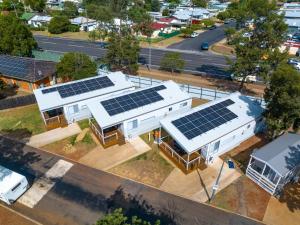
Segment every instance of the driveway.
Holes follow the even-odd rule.
[[[183,225],[218,224],[226,225],[233,224],[237,225],[240,224],[260,224],[259,222],[206,205],[163,192],[159,190],[91,168],[73,162],[72,167],[60,178],[55,179],[55,184],[42,198],[38,203],[34,205],[33,209],[18,203],[13,205],[12,208],[41,223],[47,225],[62,224],[67,225],[86,224],[93,224],[97,219],[105,214],[110,209],[122,207],[127,215],[137,215],[152,222],[157,219],[161,219],[161,224],[168,225],[185,224]],[[61,158],[32,147],[23,144],[0,136],[0,164],[25,175],[31,182],[37,180],[45,175]]]
[[[235,23],[231,23],[229,24],[225,24],[217,27],[216,29],[212,30],[208,30],[199,34],[197,37],[193,38],[188,38],[183,41],[169,46],[168,48],[173,49],[185,50],[194,51],[202,51],[200,48],[202,42],[207,42],[210,46],[220,41],[226,37],[224,32],[224,28],[225,29],[229,27],[234,27]]]

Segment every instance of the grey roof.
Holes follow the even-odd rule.
[[[252,155],[253,156],[267,163],[273,168],[282,176],[283,176],[288,172],[294,168],[300,165],[300,135],[296,134],[289,133],[279,137],[273,141],[258,150],[254,151]]]
[[[33,82],[41,80],[49,76],[54,74],[56,70],[56,62],[38,60],[31,58],[13,56],[5,55],[0,55],[0,72],[3,76],[8,77],[14,78],[31,82]]]

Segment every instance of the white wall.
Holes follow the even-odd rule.
[[[257,133],[263,129],[263,123],[262,121],[257,124],[256,120],[251,122],[231,132],[224,136],[217,139],[213,142],[208,145],[208,155],[205,155],[205,150],[203,153],[206,158],[207,163],[212,163],[215,158],[231,150],[242,142],[253,136]],[[219,151],[213,152],[214,144],[219,141],[220,141]]]
[[[192,99],[188,99],[190,100],[183,101],[161,109],[153,111],[148,113],[131,119],[123,122],[123,130],[122,130],[126,140],[140,135],[151,131],[160,127],[160,120],[164,117],[171,113],[173,113],[178,110],[190,109],[192,104]],[[134,120],[137,119],[137,123],[138,125],[136,129],[134,129],[130,130],[128,124],[132,121]],[[181,104],[186,102],[188,104],[185,106],[181,106]],[[169,108],[172,108],[172,111],[169,111]]]

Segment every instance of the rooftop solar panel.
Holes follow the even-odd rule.
[[[230,111],[227,107],[235,103],[230,99],[223,101],[207,108],[201,110],[180,118],[171,122],[181,133],[183,133],[186,138],[190,140],[202,134],[223,124],[237,118],[237,115]]]
[[[58,91],[60,95],[63,99],[64,98],[81,94],[96,90],[101,89],[112,86],[114,86],[114,83],[107,77],[97,77],[97,78],[70,84],[68,84],[56,87],[46,89],[42,90],[42,94],[46,94]]]
[[[159,91],[167,88],[163,85],[159,86],[140,91],[125,95],[111,99],[100,102],[110,116],[116,115],[121,113],[124,112],[144,106],[164,99],[163,98],[158,92]]]

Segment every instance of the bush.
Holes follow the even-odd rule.
[[[68,27],[68,31],[71,32],[79,32],[80,31],[80,27],[78,25],[70,24]]]
[[[71,24],[67,17],[57,16],[59,17],[53,17],[50,22],[48,27],[48,31],[52,34],[60,34],[68,31],[69,27]]]
[[[47,29],[43,26],[35,27],[31,26],[30,25],[30,30],[35,31],[44,31]]]

